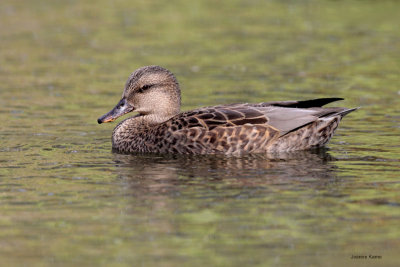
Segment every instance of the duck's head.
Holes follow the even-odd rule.
[[[151,115],[159,121],[166,120],[179,113],[180,109],[180,100],[181,102],[179,85],[174,75],[166,69],[159,66],[145,66],[134,71],[130,76],[126,83],[122,97],[122,98],[112,110],[98,119],[99,124],[112,121],[125,114],[134,111],[138,112],[141,115]]]

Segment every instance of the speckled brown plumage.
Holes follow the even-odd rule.
[[[174,76],[167,70],[157,66],[148,66],[140,69],[133,73],[127,83],[120,103],[111,111],[99,119],[99,123],[110,121],[135,109],[139,114],[120,122],[113,131],[112,144],[114,149],[124,153],[144,152],[194,154],[228,154],[239,155],[245,153],[264,153],[300,150],[322,146],[329,141],[343,116],[356,109],[338,108],[322,108],[321,106],[341,98],[329,98],[300,101],[269,102],[254,104],[234,104],[200,108],[195,110],[179,113],[180,99],[180,93],[179,86]]]

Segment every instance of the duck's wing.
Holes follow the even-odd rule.
[[[344,108],[323,108],[319,107],[307,108],[298,108],[277,106],[273,105],[247,104],[232,104],[232,105],[208,107],[182,113],[170,121],[168,132],[168,136],[171,140],[175,150],[181,153],[235,153],[259,151],[261,149],[267,147],[279,138],[313,123],[317,121],[321,118],[327,118],[327,122],[334,119],[339,122],[338,115],[343,116],[352,110]]]
[[[267,107],[252,107],[246,104],[237,104],[233,105],[208,107],[182,113],[168,122],[166,138],[169,140],[169,151],[187,154],[193,153],[200,154],[216,153],[237,154],[244,152],[251,152],[258,147],[265,147],[265,144],[280,134],[277,130],[268,125],[268,118],[263,110]]]
[[[345,100],[342,98],[320,98],[316,99],[309,100],[295,101],[281,101],[265,102],[257,104],[254,105],[259,106],[277,106],[281,107],[300,108],[304,108],[321,107],[325,105],[336,101],[343,100]]]
[[[212,130],[218,126],[223,127],[229,127],[243,125],[247,123],[250,124],[264,124],[268,122],[268,118],[267,118],[265,113],[262,112],[263,107],[253,107],[246,104],[232,104],[232,105],[208,107],[198,109],[187,112],[181,114],[179,120],[183,125],[183,127],[188,128],[198,127],[203,128],[207,130]]]
[[[228,127],[242,126],[247,124],[252,125],[260,125],[270,127],[277,131],[282,135],[311,123],[322,117],[326,117],[343,111],[347,108],[322,108],[318,107],[308,108],[303,108],[285,107],[281,106],[283,102],[278,105],[268,105],[267,103],[253,104],[249,104],[245,103],[241,104],[222,105],[213,107],[208,107],[186,112],[181,114],[179,120],[175,122],[182,125],[178,129],[185,128],[190,128],[199,127],[208,130],[212,130],[217,127],[227,128]],[[307,104],[293,101],[287,101],[288,105],[305,105]]]

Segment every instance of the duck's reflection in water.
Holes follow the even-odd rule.
[[[144,154],[127,155],[114,153],[114,157],[119,178],[132,188],[132,194],[138,194],[148,192],[161,194],[172,193],[178,193],[188,186],[215,189],[222,186],[249,187],[265,187],[278,184],[282,190],[286,186],[306,184],[312,187],[323,186],[335,180],[335,165],[330,162],[335,160],[324,147],[323,149],[266,155],[248,155],[240,157],[229,157],[221,155],[196,155],[166,155]]]
[[[207,226],[197,222],[197,218],[203,218],[202,212],[216,216],[205,216],[217,224],[222,229],[228,228],[228,235],[235,238],[237,227],[266,227],[262,223],[258,226],[257,216],[278,216],[285,218],[294,214],[299,218],[304,215],[300,212],[302,203],[307,203],[322,191],[336,194],[337,182],[334,160],[325,149],[316,151],[305,151],[293,153],[274,155],[249,155],[241,157],[231,157],[211,155],[207,156],[165,155],[144,154],[130,155],[114,154],[117,171],[117,181],[122,184],[120,193],[131,203],[120,212],[136,222],[135,227],[146,225],[144,229],[140,228],[144,239],[149,235],[161,240],[164,235],[168,237],[172,234],[180,236],[185,232],[186,238],[202,239],[203,235],[214,234],[208,232]],[[193,235],[192,228],[196,224],[201,237]],[[200,217],[191,217],[198,213]],[[254,242],[259,242],[256,237]]]

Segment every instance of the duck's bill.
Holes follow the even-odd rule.
[[[109,122],[111,122],[115,120],[119,117],[134,110],[134,107],[132,106],[123,98],[119,102],[111,111],[106,114],[102,116],[97,120],[99,124]]]

